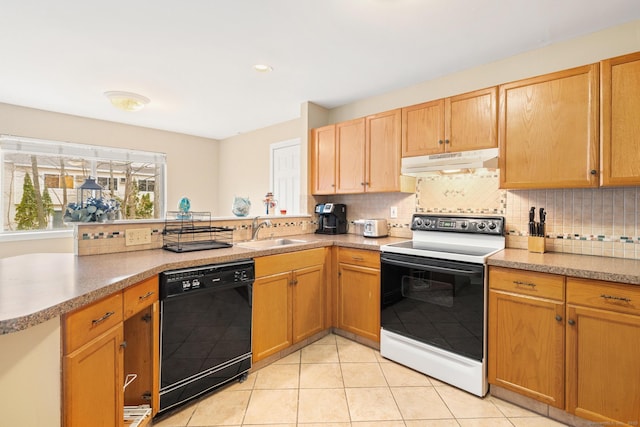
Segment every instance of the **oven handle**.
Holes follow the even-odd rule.
[[[448,273],[464,274],[469,275],[481,274],[483,272],[479,270],[465,270],[445,267],[441,267],[403,261],[393,260],[382,258],[382,264],[388,264],[403,267],[415,268],[423,270],[430,271]]]

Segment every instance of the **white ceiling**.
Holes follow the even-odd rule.
[[[591,32],[640,18],[640,1],[636,0],[125,0],[94,1],[80,0],[0,0],[0,102],[220,139],[299,117],[300,103],[310,101],[331,108]],[[151,103],[141,112],[125,113],[112,107],[102,93],[111,90],[134,91],[151,99]],[[261,74],[251,68],[254,63],[269,63],[275,71]]]

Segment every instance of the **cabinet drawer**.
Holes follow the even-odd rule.
[[[263,277],[275,274],[299,269],[324,264],[325,254],[325,248],[312,249],[294,252],[255,258],[255,271],[256,277]]]
[[[65,328],[64,334],[65,354],[70,353],[77,349],[81,346],[97,337],[122,321],[123,317],[123,307],[122,292],[118,292],[90,305],[77,310],[70,313],[65,316],[64,324]]]
[[[339,247],[338,252],[338,262],[343,263],[363,266],[380,269],[380,253],[377,251],[371,251],[348,248]]]
[[[567,278],[567,303],[571,304],[584,306],[631,314],[640,315],[640,286],[635,285],[613,284],[615,283],[587,279],[571,278]]]
[[[561,275],[498,267],[490,267],[489,272],[489,286],[491,290],[501,290],[526,295],[552,299],[562,301],[564,300],[564,289],[565,277]]]
[[[159,285],[158,276],[154,276],[124,290],[123,294],[124,314],[124,319],[127,319],[136,313],[151,305],[158,300]]]

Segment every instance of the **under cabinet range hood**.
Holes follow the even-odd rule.
[[[402,158],[401,171],[402,175],[415,175],[424,172],[442,171],[449,170],[464,169],[487,168],[498,168],[498,148],[491,148],[489,149],[437,154],[426,156],[407,157]]]

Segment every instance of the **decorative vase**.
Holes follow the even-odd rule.
[[[248,197],[241,197],[235,196],[234,201],[232,207],[232,213],[239,217],[244,217],[248,215],[251,207],[251,203]]]

